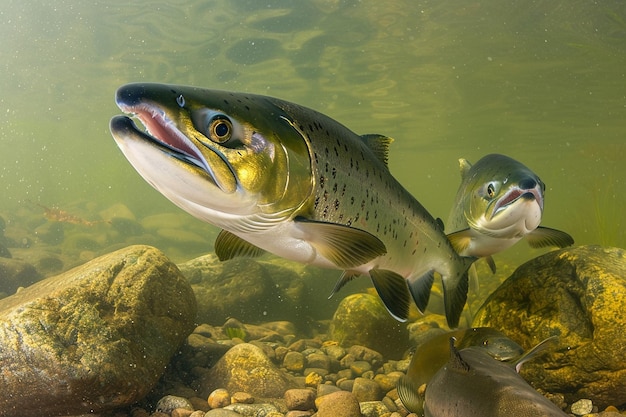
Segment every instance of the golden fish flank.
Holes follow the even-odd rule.
[[[390,313],[399,320],[406,320],[412,297],[421,312],[426,308],[436,272],[442,277],[445,309],[449,325],[456,327],[467,298],[467,270],[475,258],[458,256],[438,223],[390,174],[386,162],[390,139],[379,135],[358,136],[341,124],[316,111],[272,97],[163,84],[129,84],[118,89],[116,100],[122,111],[134,115],[146,128],[145,132],[137,128],[130,118],[118,115],[111,120],[111,131],[121,150],[140,175],[175,204],[197,217],[223,229],[216,243],[216,251],[222,260],[243,254],[251,256],[267,251],[291,260],[344,271],[344,276],[368,275]]]

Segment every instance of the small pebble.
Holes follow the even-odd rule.
[[[582,416],[591,413],[593,409],[593,405],[591,400],[587,399],[580,399],[571,405],[571,410],[572,414],[579,416]]]
[[[381,401],[368,401],[364,402],[360,402],[360,406],[361,412],[364,417],[378,417],[386,413],[391,412],[386,407]]]
[[[315,405],[315,400],[316,396],[314,391],[310,389],[291,389],[286,391],[284,396],[287,409],[290,410],[296,410],[305,411],[314,409]]]
[[[160,399],[157,403],[156,410],[163,413],[167,414],[171,414],[173,410],[180,408],[188,409],[189,410],[194,411],[192,404],[185,398],[172,395],[166,395]]]
[[[315,372],[311,372],[306,376],[305,381],[305,385],[308,387],[316,387],[321,384],[322,384],[323,380],[322,376]]]
[[[354,395],[349,392],[342,391],[338,391],[322,397],[318,397],[315,402],[318,410],[316,414],[317,417],[362,417],[360,407],[358,402]]]
[[[331,362],[329,357],[327,355],[320,353],[314,353],[306,356],[307,367],[312,368],[320,368],[329,371]]]
[[[176,408],[170,413],[171,417],[190,417],[191,415],[194,411],[189,409],[181,408]]]
[[[292,411],[288,411],[285,415],[285,417],[310,417],[313,415],[313,411],[308,411],[294,410],[290,410]]]
[[[354,361],[350,366],[350,368],[354,373],[355,375],[360,376],[364,373],[371,370],[372,368],[369,362],[357,360],[358,361]]]
[[[226,407],[231,404],[231,398],[229,392],[225,389],[217,389],[210,393],[208,399],[208,403],[209,407],[213,409]]]
[[[383,396],[380,387],[377,382],[370,379],[362,378],[359,377],[354,380],[354,384],[352,390],[352,392],[359,402],[374,401],[380,401]]]
[[[290,351],[285,354],[283,361],[283,365],[286,370],[293,372],[302,372],[304,368],[305,364],[305,359],[303,354],[299,352],[294,351]]]
[[[333,385],[322,384],[317,387],[317,391],[316,398],[319,397],[330,394],[331,393],[336,392],[341,390],[342,389],[337,386]]]
[[[335,360],[339,361],[344,357],[346,353],[345,349],[340,346],[336,345],[330,345],[332,346],[327,346],[323,348],[323,349],[329,357]]]
[[[235,392],[231,397],[231,403],[251,404],[254,403],[254,397],[251,395],[247,393],[243,392]]]

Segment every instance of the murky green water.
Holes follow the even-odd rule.
[[[381,133],[395,138],[390,157],[391,172],[436,216],[446,218],[460,180],[456,161],[461,156],[473,161],[490,152],[504,153],[522,161],[538,173],[548,186],[543,224],[570,232],[579,244],[599,244],[626,247],[626,29],[626,4],[622,1],[426,1],[226,1],[151,2],[110,0],[89,2],[55,1],[5,1],[0,8],[0,193],[0,213],[7,217],[34,202],[64,208],[86,201],[94,214],[116,203],[125,203],[137,216],[180,211],[143,181],[121,154],[107,130],[110,117],[119,113],[113,99],[117,86],[132,81],[168,82],[273,95],[311,107],[344,123],[358,133]],[[521,243],[498,258],[518,263],[542,252],[529,250]]]

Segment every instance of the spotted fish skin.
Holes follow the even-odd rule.
[[[241,255],[257,255],[263,250],[291,260],[344,271],[344,278],[368,274],[390,313],[399,320],[406,320],[411,297],[421,311],[426,308],[436,272],[442,276],[447,319],[450,326],[456,326],[467,297],[467,270],[475,258],[458,256],[448,240],[440,223],[390,174],[386,162],[390,139],[379,135],[359,136],[338,122],[316,111],[273,97],[164,84],[129,84],[118,89],[116,100],[121,110],[136,116],[147,129],[143,132],[125,115],[111,119],[111,131],[121,150],[136,169],[148,182],[173,202],[193,215],[223,229],[216,243],[216,251],[222,260]]]

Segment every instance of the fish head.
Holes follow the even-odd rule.
[[[233,221],[248,219],[248,227],[264,227],[289,217],[306,203],[313,192],[313,178],[308,143],[283,110],[262,96],[243,94],[181,86],[142,83],[124,85],[116,92],[116,102],[121,110],[137,119],[145,128],[139,128],[129,116],[116,116],[111,120],[110,129],[118,145],[129,161],[144,179],[173,202],[196,217],[222,227],[229,223],[231,232]]]
[[[493,154],[484,157],[471,167],[466,188],[470,196],[464,215],[470,227],[486,235],[499,238],[520,238],[533,231],[539,226],[542,216],[545,186],[538,176],[525,166],[514,159],[501,155]]]
[[[493,358],[500,361],[509,361],[522,355],[524,351],[522,347],[503,333],[496,329],[488,327],[478,327],[464,330],[459,332],[459,341],[456,348],[463,349],[472,346],[478,347],[486,351]]]

